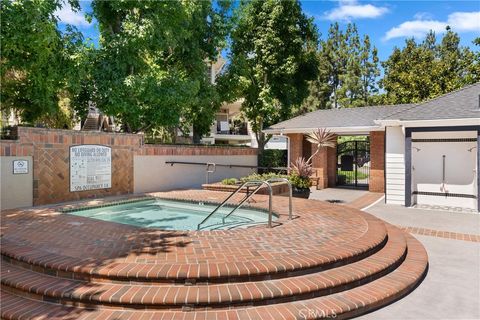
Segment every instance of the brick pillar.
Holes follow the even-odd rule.
[[[303,134],[299,133],[297,134],[290,134],[286,135],[289,137],[290,142],[289,146],[290,154],[290,161],[294,163],[296,159],[303,156]],[[289,166],[292,164],[288,164]]]
[[[374,192],[385,193],[385,178],[384,174],[385,170],[385,131],[371,131],[370,134],[370,160],[371,158],[370,168],[369,191]]]
[[[334,148],[322,148],[319,153],[316,154],[312,160],[313,166],[317,173],[318,180],[317,189],[322,189],[330,187],[335,187],[336,185],[337,158],[336,153],[336,147]],[[316,146],[312,144],[312,155],[316,150]]]

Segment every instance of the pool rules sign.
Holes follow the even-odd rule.
[[[111,148],[109,147],[98,145],[79,145],[70,147],[70,191],[73,192],[100,189],[111,188]]]

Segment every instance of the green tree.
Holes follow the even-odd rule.
[[[375,97],[378,93],[379,90],[378,85],[378,78],[380,75],[380,70],[379,66],[380,64],[378,56],[378,51],[376,47],[372,48],[369,36],[365,35],[363,39],[363,44],[360,51],[360,72],[361,82],[360,97],[362,106],[372,105],[376,104]]]
[[[312,21],[303,14],[299,2],[294,0],[283,1],[277,0],[255,0],[240,2],[231,38],[230,62],[223,80],[224,99],[231,101],[243,97],[242,110],[251,123],[258,143],[259,153],[261,154],[268,139],[262,131],[266,126],[288,118],[292,113],[294,106],[299,106],[308,94],[308,81],[315,78],[318,70],[316,53],[317,41],[317,31]]]
[[[375,103],[374,97],[378,91],[378,78],[380,73],[377,49],[371,45],[367,34],[361,41],[355,24],[348,24],[345,31],[341,30],[337,22],[330,26],[326,39],[321,41],[318,53],[319,65],[318,77],[310,83],[310,93],[298,113],[301,113],[318,109],[363,106]]]
[[[197,132],[197,136],[205,132],[213,120],[213,116],[218,106],[215,90],[208,81],[206,62],[215,60],[225,37],[225,19],[229,4],[221,1],[216,10],[211,1],[188,2],[172,1],[103,1],[97,0],[92,3],[93,13],[99,23],[101,36],[100,47],[96,55],[93,75],[95,90],[94,94],[96,105],[108,115],[113,115],[119,119],[126,131],[134,132],[150,130],[161,127],[169,128],[180,126],[186,133],[191,125]]]
[[[67,106],[59,107],[60,99],[67,97],[77,88],[76,84],[80,72],[76,68],[77,55],[83,44],[83,39],[78,31],[72,27],[68,27],[63,34],[57,28],[58,20],[54,13],[65,3],[60,0],[43,0],[19,1],[1,0],[0,4],[1,8],[1,80],[2,112],[8,112],[13,109],[24,122],[36,122],[42,119],[50,118],[49,125],[57,126],[51,119],[62,119],[57,125],[63,127],[69,125],[65,118],[70,112],[61,113]],[[79,9],[78,1],[70,0],[69,3],[75,11]]]
[[[467,47],[460,47],[460,37],[447,26],[446,32],[439,44],[434,33],[430,31],[422,43],[418,43],[413,39],[407,39],[404,48],[395,48],[390,57],[382,64],[384,68],[384,77],[380,82],[386,92],[384,96],[385,103],[395,104],[402,103],[414,103],[424,101],[449,92],[480,80],[478,70],[480,61],[478,56]]]

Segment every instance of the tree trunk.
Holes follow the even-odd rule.
[[[194,144],[199,144],[201,143],[202,133],[201,135],[195,125],[193,125],[192,133],[193,135],[192,139]]]

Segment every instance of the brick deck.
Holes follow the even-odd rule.
[[[309,319],[325,317],[349,318],[380,307],[398,299],[411,291],[424,277],[428,264],[426,252],[418,241],[399,229],[356,209],[312,200],[294,199],[294,220],[288,220],[288,198],[274,197],[274,211],[281,216],[273,229],[264,226],[226,231],[167,231],[140,228],[65,214],[57,213],[57,208],[36,208],[29,210],[10,210],[2,212],[2,282],[1,317],[7,319],[236,319]],[[226,193],[193,190],[152,194],[164,198],[187,199],[217,203],[226,197]],[[251,206],[266,208],[266,197],[258,194]]]
[[[480,242],[480,234],[470,234],[460,233],[449,231],[436,230],[432,229],[418,227],[404,226],[396,226],[399,228],[412,234],[430,236],[449,239],[476,242]]]

